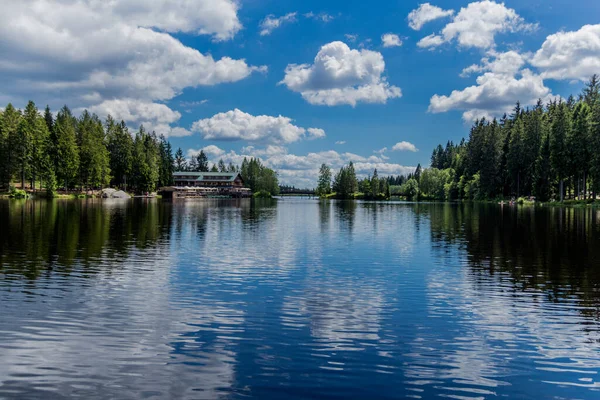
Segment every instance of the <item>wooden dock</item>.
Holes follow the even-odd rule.
[[[228,187],[206,187],[170,186],[166,187],[160,188],[158,193],[162,195],[163,199],[197,198],[247,198],[252,197],[252,193],[250,189],[246,188]]]

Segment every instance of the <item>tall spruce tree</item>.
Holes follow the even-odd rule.
[[[546,133],[543,137],[538,157],[536,161],[536,165],[533,190],[537,201],[547,202],[551,196],[551,178],[552,172],[551,159],[550,138],[550,134]]]
[[[371,190],[370,197],[375,198],[379,197],[380,189],[380,183],[378,173],[376,168],[371,179],[370,186]]]
[[[535,174],[536,163],[545,129],[543,119],[543,103],[539,99],[538,102],[532,111],[527,112],[524,121],[525,128],[524,145],[524,154],[523,176],[521,180],[521,192],[528,194],[532,193]]]
[[[568,176],[569,168],[567,142],[567,138],[570,134],[571,126],[571,118],[569,109],[567,103],[561,102],[558,107],[557,113],[552,125],[550,143],[551,159],[554,175],[559,183],[558,191],[560,202],[564,201],[564,181]]]
[[[175,169],[175,161],[172,152],[172,148],[170,143],[166,139],[164,135],[161,135],[159,139],[160,139],[159,150],[160,167],[159,172],[159,181],[158,186],[163,187],[173,185],[173,173]]]
[[[196,159],[198,171],[203,172],[208,172],[209,170],[209,165],[208,158],[203,150],[201,150]]]
[[[51,160],[51,136],[45,120],[42,116],[38,115],[36,119],[36,127],[32,141],[31,152],[31,174],[32,188],[35,189],[36,181],[40,180],[40,190],[42,185],[44,185],[52,191],[55,185],[54,169]],[[49,185],[53,187],[49,188]]]
[[[127,190],[128,184],[131,184],[131,177],[133,170],[134,148],[133,139],[124,121],[118,123],[109,115],[105,124],[106,128],[106,139],[109,156],[109,166],[112,176],[111,185]]]
[[[183,152],[181,148],[178,148],[175,155],[175,171],[178,172],[186,171],[187,169],[187,162],[184,156]]]
[[[319,173],[318,183],[316,191],[316,195],[322,196],[327,195],[331,193],[331,168],[327,165],[323,163],[320,168]]]
[[[55,123],[56,147],[55,157],[56,175],[58,182],[67,189],[74,187],[79,169],[79,152],[77,144],[76,130],[75,129],[76,121],[69,108],[65,105],[59,112]]]
[[[516,193],[517,197],[521,195],[521,181],[523,176],[526,171],[526,163],[525,132],[523,120],[524,119],[520,118],[513,123],[511,131],[507,160],[507,166],[511,177],[512,189],[513,193]]]
[[[32,173],[32,150],[34,138],[38,135],[36,132],[38,128],[37,121],[39,117],[38,110],[33,102],[29,101],[26,107],[18,127],[16,136],[12,143],[15,154],[14,162],[15,162],[17,171],[18,171],[22,189],[24,189],[27,176]]]
[[[82,188],[101,188],[109,183],[110,179],[110,157],[105,138],[104,126],[96,114],[92,115],[85,109],[78,121],[77,130],[80,163],[79,168],[79,183]]]
[[[11,182],[15,169],[17,154],[18,130],[22,116],[20,111],[15,108],[9,103],[2,114],[0,121],[0,185],[7,189]]]
[[[573,115],[573,125],[567,140],[568,157],[570,174],[574,176],[577,182],[575,186],[576,192],[578,198],[582,193],[585,199],[587,191],[587,177],[589,172],[591,156],[589,139],[591,130],[591,110],[588,104],[584,102],[580,102],[575,107]]]

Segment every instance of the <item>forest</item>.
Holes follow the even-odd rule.
[[[9,104],[0,113],[0,190],[7,191],[17,183],[21,189],[43,191],[51,197],[58,192],[80,192],[107,187],[116,187],[127,191],[140,193],[155,192],[159,187],[173,185],[173,171],[203,171],[240,172],[246,183],[254,192],[278,193],[277,173],[266,167],[257,159],[244,159],[241,166],[227,165],[221,160],[209,168],[209,163],[204,151],[188,160],[179,148],[174,155],[171,145],[164,136],[146,131],[142,125],[133,135],[124,121],[117,122],[109,115],[104,122],[96,114],[91,114],[86,110],[77,118],[67,106],[62,107],[55,117],[48,106],[42,114],[31,100],[22,111]]]
[[[511,115],[505,115],[500,119],[488,120],[484,118],[476,121],[471,128],[468,140],[463,139],[458,145],[449,140],[444,148],[441,144],[433,150],[430,167],[425,169],[419,165],[413,173],[406,176],[379,178],[376,169],[371,176],[358,181],[352,163],[344,167],[333,177],[330,168],[324,164],[320,168],[317,195],[341,198],[387,199],[393,196],[401,196],[411,200],[494,200],[509,199],[545,202],[569,199],[594,201],[600,188],[600,79],[595,74],[577,97],[571,96],[567,99],[553,100],[545,104],[540,99],[534,107],[523,109],[518,102]]]
[[[476,199],[481,200],[523,198],[544,202],[552,200],[561,201],[565,199],[595,200],[600,187],[600,109],[600,80],[595,74],[577,97],[571,96],[567,99],[554,100],[545,104],[540,100],[533,108],[522,109],[518,102],[511,115],[489,121],[485,119],[477,120],[472,127],[467,141],[463,140],[457,145],[449,141],[444,148],[440,145],[432,152],[431,167],[420,174],[418,189],[420,197],[435,199]]]
[[[331,168],[327,164],[322,164],[320,168],[318,184],[314,194],[323,197],[333,197],[341,199],[354,199],[359,198],[366,199],[379,200],[388,199],[391,195],[391,189],[393,184],[401,184],[408,178],[403,176],[393,177],[384,177],[380,178],[376,169],[374,170],[373,175],[359,180],[356,174],[353,163],[351,162],[346,166],[342,166],[336,175],[332,176]]]

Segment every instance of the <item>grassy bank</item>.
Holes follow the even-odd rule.
[[[345,200],[357,200],[380,201],[404,201],[427,202],[454,203],[466,203],[497,204],[527,206],[546,207],[575,207],[579,208],[592,207],[600,207],[600,200],[593,200],[589,199],[585,200],[566,200],[562,202],[557,201],[543,202],[538,202],[525,198],[520,198],[511,203],[511,200],[499,199],[477,200],[453,200],[455,201],[442,200],[428,197],[411,200],[403,196],[393,196],[389,199],[382,197],[376,199],[368,198],[362,193],[356,193],[350,198],[341,198],[335,193],[331,193],[331,194],[320,196],[320,199],[326,200],[330,199]]]

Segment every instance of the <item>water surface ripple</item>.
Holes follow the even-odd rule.
[[[162,399],[313,398],[452,398],[456,399],[519,398],[600,398],[600,211],[586,209],[536,209],[464,204],[353,203],[287,199],[276,201],[225,200],[155,201],[0,201],[0,398]]]

